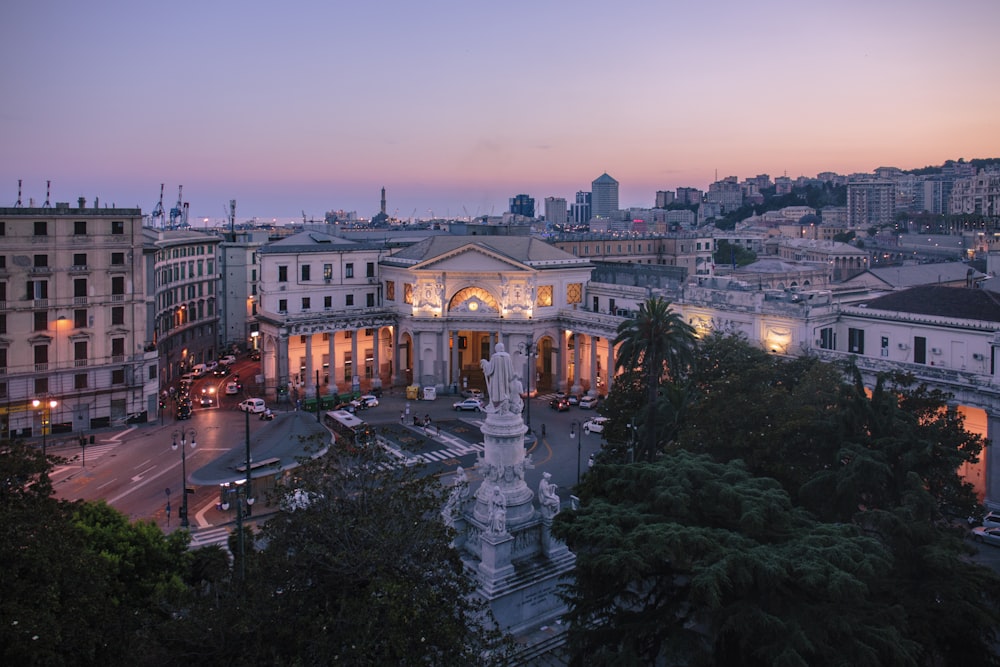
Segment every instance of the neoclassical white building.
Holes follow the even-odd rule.
[[[304,232],[261,248],[259,323],[266,397],[330,395],[382,386],[435,386],[439,392],[484,386],[479,360],[489,357],[496,343],[503,343],[513,358],[526,390],[606,393],[613,381],[616,329],[649,296],[662,296],[702,335],[718,330],[740,334],[769,353],[786,356],[816,354],[831,361],[853,358],[870,383],[879,371],[902,370],[955,395],[954,406],[966,415],[970,429],[990,437],[1000,432],[1000,385],[996,361],[1000,340],[1000,295],[969,288],[929,287],[906,296],[851,296],[852,302],[825,289],[769,289],[739,281],[708,277],[691,283],[679,267],[595,263],[528,236],[434,236],[391,252],[384,243],[355,242],[315,232]],[[990,506],[1000,507],[1000,459],[987,452],[979,465],[964,472]]]
[[[503,343],[510,352],[521,355],[525,387],[586,391],[604,384],[612,355],[611,342],[618,319],[604,315],[602,323],[590,322],[586,334],[574,314],[585,314],[586,289],[594,265],[533,237],[434,236],[389,254],[381,244],[365,244],[314,232],[304,232],[262,248],[259,322],[265,387],[270,397],[287,390],[315,396],[318,377],[321,396],[388,384],[434,386],[443,391],[483,385],[479,361],[489,357],[495,343]]]

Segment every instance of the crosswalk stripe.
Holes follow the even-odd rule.
[[[198,548],[211,545],[217,545],[226,546],[230,535],[230,529],[223,527],[221,528],[215,528],[198,531],[192,534],[190,548]]]

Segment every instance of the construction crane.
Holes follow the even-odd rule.
[[[164,190],[164,185],[162,182],[159,200],[150,215],[150,226],[155,228],[158,227],[162,228],[164,221],[164,210],[163,206]]]

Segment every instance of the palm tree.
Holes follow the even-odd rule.
[[[619,346],[615,369],[638,369],[644,377],[647,394],[644,424],[645,445],[642,449],[647,460],[652,460],[656,447],[657,431],[655,418],[661,383],[670,380],[677,381],[693,359],[696,339],[694,329],[676,312],[672,310],[670,302],[660,297],[650,297],[639,304],[639,311],[635,317],[624,321],[618,327],[614,346]]]

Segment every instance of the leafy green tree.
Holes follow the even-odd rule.
[[[635,370],[641,368],[646,395],[646,400],[642,417],[642,439],[638,453],[639,458],[653,459],[657,450],[658,432],[656,426],[657,407],[659,402],[661,385],[668,381],[678,382],[682,379],[693,359],[696,340],[693,328],[685,322],[680,314],[672,309],[670,302],[658,297],[651,297],[640,303],[637,315],[619,324],[615,344],[618,348],[616,369]]]
[[[833,440],[838,430],[831,425],[837,410],[843,376],[842,371],[813,357],[788,359],[768,354],[741,336],[715,333],[700,340],[697,359],[690,377],[694,397],[677,442],[677,447],[711,455],[716,461],[743,460],[754,475],[776,478],[795,499],[800,487],[819,469],[823,469],[839,444]]]
[[[793,506],[789,497],[774,480],[752,477],[739,462],[715,463],[707,457],[680,451],[652,463],[596,466],[580,486],[581,510],[558,514],[554,530],[577,554],[576,578],[568,593],[569,646],[576,665],[656,664],[797,665],[855,664],[860,665],[915,664],[918,646],[900,633],[902,610],[871,601],[869,587],[890,569],[889,553],[873,538],[862,536],[854,525],[817,523],[807,512]]]
[[[205,605],[189,620],[186,653],[201,647],[212,662],[227,661],[239,664],[333,664],[370,665],[491,664],[490,655],[502,656],[501,635],[490,630],[490,613],[472,598],[472,582],[452,544],[453,533],[440,521],[443,489],[436,477],[423,475],[413,468],[395,466],[376,448],[350,453],[341,450],[304,464],[288,484],[280,488],[276,502],[287,509],[269,520],[254,541],[258,550],[247,549],[245,585],[238,592],[220,599],[219,606]]]
[[[734,262],[738,268],[748,265],[757,260],[757,254],[737,244],[731,244],[724,239],[719,241],[713,257],[715,264],[722,266],[731,266]]]
[[[879,569],[856,575],[865,592],[849,600],[817,597],[829,609],[798,611],[803,622],[811,613],[837,620],[838,636],[819,657],[799,649],[815,645],[811,631],[744,616],[740,622],[763,630],[758,636],[726,635],[700,647],[705,661],[717,664],[773,664],[878,663],[892,654],[894,664],[998,664],[996,649],[1000,619],[1000,576],[967,560],[970,548],[951,518],[967,516],[977,505],[973,489],[957,475],[961,465],[977,462],[985,442],[965,430],[960,414],[948,407],[950,396],[914,382],[910,375],[880,377],[872,391],[866,391],[858,372],[806,357],[789,360],[769,355],[736,336],[713,335],[701,340],[689,380],[689,398],[678,437],[670,451],[707,455],[720,466],[737,461],[753,479],[779,484],[796,514],[822,530],[848,529],[874,542],[880,555]],[[676,502],[671,488],[651,485],[629,467],[598,464],[578,492],[585,501],[580,532],[569,543],[580,548],[578,564],[586,578],[573,590],[578,622],[597,624],[591,636],[578,638],[587,651],[649,656],[651,628],[662,622],[656,608],[624,596],[614,597],[617,591],[652,591],[668,597],[649,577],[667,577],[638,551],[657,545],[657,538],[641,532],[654,522],[647,513],[633,511],[635,503],[671,501],[667,517],[690,528],[715,526],[715,516],[729,506],[727,489]],[[860,617],[880,638],[871,653],[855,654],[871,640],[848,620]],[[779,626],[788,636],[781,656],[766,631]],[[760,603],[750,587],[733,593],[749,608]],[[584,557],[604,540],[610,545],[594,561]],[[782,594],[795,595],[805,591],[772,580]],[[840,549],[847,534],[839,534],[823,546]],[[753,538],[751,524],[741,523],[732,530]],[[669,639],[676,645],[696,645],[680,634]],[[809,531],[796,524],[794,529],[776,523],[775,530]],[[635,530],[635,543],[625,541],[626,527]],[[782,601],[782,609],[795,609],[795,602]],[[688,509],[697,502],[706,505],[696,513]],[[881,624],[891,618],[892,633]],[[706,622],[690,619],[692,628]]]

